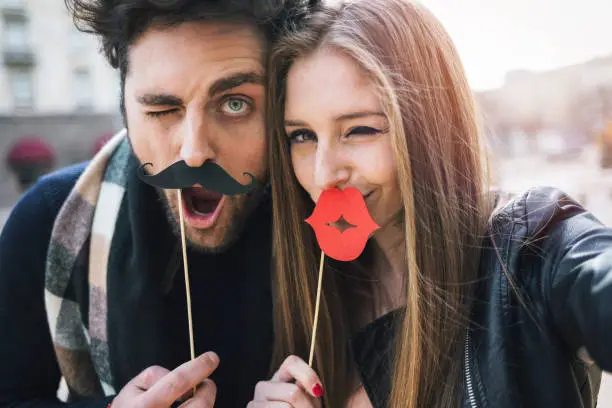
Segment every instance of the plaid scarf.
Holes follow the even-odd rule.
[[[132,151],[125,131],[115,136],[94,158],[77,181],[56,218],[47,255],[45,297],[49,326],[62,378],[57,398],[68,402],[113,395],[145,368],[154,365],[172,369],[190,358],[183,282],[181,242],[173,230],[158,191],[137,178],[137,170],[140,164]],[[252,394],[250,382],[267,376],[272,341],[272,308],[270,286],[271,224],[271,203],[268,189],[261,203],[248,219],[240,236],[232,247],[222,253],[199,253],[188,249],[192,268],[207,276],[191,289],[200,293],[210,293],[212,287],[223,288],[231,281],[232,296],[227,300],[240,299],[239,306],[232,306],[231,325],[224,323],[218,328],[231,340],[247,334],[244,341],[234,344],[231,353],[249,358],[240,364],[246,374],[240,389],[225,395],[217,394],[220,406],[236,406],[236,402],[221,402],[245,399],[244,393]],[[208,335],[196,336],[196,353],[220,347]],[[216,320],[201,313],[195,330],[205,334],[205,326]],[[224,374],[218,380],[232,382],[232,374]]]
[[[121,202],[124,196],[127,175],[126,168],[130,152],[125,129],[111,139],[94,158],[79,178],[62,207],[53,227],[47,258],[45,282],[45,301],[48,320],[57,358],[62,375],[62,380],[58,397],[65,401],[80,397],[89,397],[114,394],[113,380],[109,366],[107,335],[107,273],[109,253]],[[87,325],[83,323],[83,309],[75,293],[74,284],[79,275],[86,276],[89,288]]]

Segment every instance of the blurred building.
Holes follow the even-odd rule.
[[[10,97],[0,99],[0,114],[23,113],[51,114],[81,112],[99,112],[106,113],[115,112],[117,108],[118,84],[115,72],[110,68],[98,51],[97,39],[90,35],[77,31],[67,10],[61,0],[0,0],[0,9],[2,16],[0,27],[2,42],[2,65],[0,69],[0,94]]]
[[[0,0],[0,154],[0,208],[12,205],[19,194],[13,176],[8,169],[6,156],[9,149],[24,137],[34,136],[45,140],[57,153],[56,168],[90,158],[99,138],[122,127],[118,108],[119,86],[118,75],[110,67],[99,52],[98,38],[79,32],[74,26],[70,15],[62,0]]]
[[[612,55],[583,63],[543,72],[521,71],[514,71],[507,74],[505,83],[501,88],[478,93],[477,98],[484,114],[487,125],[492,135],[499,139],[502,146],[512,145],[517,139],[525,139],[522,150],[532,150],[539,145],[542,140],[563,139],[564,143],[577,145],[593,142],[595,134],[602,130],[608,120],[612,119]]]

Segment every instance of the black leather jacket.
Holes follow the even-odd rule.
[[[606,228],[582,207],[559,190],[551,188],[535,188],[509,201],[496,212],[492,225],[498,253],[490,245],[484,250],[481,261],[482,282],[477,291],[477,300],[473,308],[472,323],[464,338],[464,408],[516,408],[520,407],[561,408],[595,407],[602,369],[612,372],[612,229]],[[351,345],[364,386],[375,408],[383,408],[389,388],[389,362],[383,358],[392,343],[392,313],[372,323],[354,338]],[[512,283],[518,288],[518,292],[512,289]]]

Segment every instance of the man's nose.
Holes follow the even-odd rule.
[[[213,137],[208,126],[207,126],[202,112],[192,113],[194,114],[187,114],[184,126],[182,143],[180,153],[181,158],[189,167],[200,167],[207,160],[214,159]]]

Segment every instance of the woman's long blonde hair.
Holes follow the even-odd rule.
[[[462,386],[461,351],[468,320],[474,283],[477,279],[481,242],[489,213],[481,137],[472,94],[453,43],[437,19],[422,6],[409,0],[355,0],[335,8],[316,11],[297,27],[288,27],[288,33],[272,52],[268,68],[270,78],[267,112],[271,138],[269,146],[271,179],[274,204],[275,314],[275,349],[273,366],[277,367],[288,354],[307,357],[313,319],[320,250],[311,229],[305,222],[314,205],[295,179],[283,123],[287,73],[294,61],[324,47],[351,57],[376,84],[389,122],[403,208],[401,224],[405,232],[405,295],[408,302],[399,322],[389,406],[395,408],[456,407]],[[351,330],[348,308],[353,294],[343,278],[326,264],[314,366],[324,382],[326,407],[341,408],[353,390],[354,368],[348,353]]]

